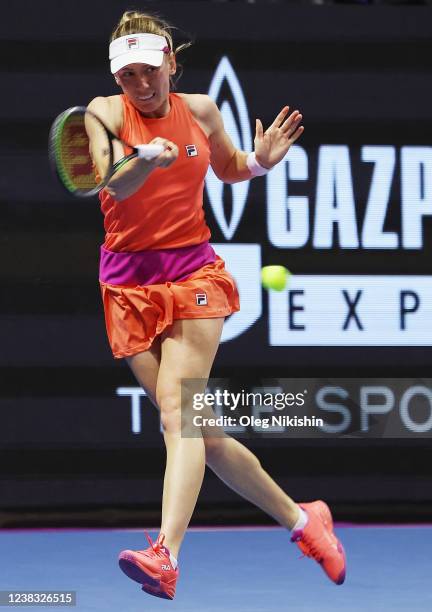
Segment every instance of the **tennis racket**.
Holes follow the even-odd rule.
[[[75,106],[59,114],[51,126],[49,137],[49,156],[51,167],[62,185],[68,193],[78,197],[89,197],[95,195],[105,187],[115,172],[125,163],[135,157],[143,158],[149,160],[158,156],[164,149],[163,145],[155,144],[141,144],[132,146],[115,136],[93,112],[82,106]],[[115,140],[132,149],[132,153],[123,158],[114,164],[113,140]],[[102,162],[99,161],[97,171],[90,153],[90,137],[97,137],[97,142],[102,154]]]

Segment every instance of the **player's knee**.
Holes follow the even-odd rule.
[[[171,433],[177,433],[181,431],[181,407],[178,393],[165,392],[158,395],[157,400],[160,411],[160,417],[162,426],[165,431]]]
[[[225,451],[225,438],[216,436],[205,436],[204,438],[206,458],[206,463],[211,467],[212,464],[218,461],[223,455]]]

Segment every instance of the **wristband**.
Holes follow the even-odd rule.
[[[258,176],[262,176],[268,173],[270,169],[264,167],[260,165],[256,159],[255,152],[252,152],[248,154],[246,162],[249,170],[252,176],[253,177]]]

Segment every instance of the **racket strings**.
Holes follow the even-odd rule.
[[[58,124],[55,136],[55,152],[57,172],[62,182],[71,193],[83,195],[90,194],[98,191],[98,185],[104,181],[109,171],[111,163],[110,152],[110,142],[104,128],[96,118],[88,113],[74,112],[64,117]],[[99,147],[102,152],[102,169],[97,170],[91,155],[91,151],[89,133],[97,137]]]
[[[61,144],[61,153],[64,169],[74,186],[79,189],[90,190],[97,186],[97,179],[93,162],[90,153],[90,144],[84,122],[84,115],[72,116],[66,122],[63,128]]]

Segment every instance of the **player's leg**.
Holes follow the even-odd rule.
[[[298,506],[274,481],[264,470],[255,455],[239,442],[231,437],[214,437],[214,428],[203,428],[207,465],[231,488],[266,512],[284,526],[291,529],[295,524],[298,518]],[[149,350],[126,359],[140,385],[145,389],[152,402],[158,407],[156,401],[156,390],[161,358],[161,340],[158,336]],[[166,490],[164,501],[165,507],[171,488],[167,480],[172,470],[168,469],[165,476]],[[203,416],[215,417],[215,413],[204,411]],[[194,365],[194,372],[198,371]]]
[[[258,460],[245,446],[228,436],[223,435],[223,429],[218,437],[214,428],[203,428],[203,432],[206,449],[206,463],[228,486],[275,518],[279,523],[292,530],[291,540],[295,541],[304,554],[315,559],[321,566],[330,579],[340,585],[345,581],[346,563],[344,550],[341,543],[334,534],[332,517],[329,509],[324,502],[300,503],[301,510],[284,492],[263,469]],[[207,408],[205,416],[211,416],[212,410]]]
[[[161,346],[160,337],[157,336],[148,350],[126,358],[128,364],[139,383],[145,391],[155,407],[158,407],[156,401],[156,389],[161,357]]]
[[[160,337],[160,354],[144,352],[127,360],[137,379],[153,399],[154,403],[159,407],[167,453],[164,485],[161,532],[156,542],[150,543],[149,549],[140,551],[124,550],[119,554],[120,567],[128,577],[141,584],[144,592],[172,600],[175,594],[178,571],[176,559],[181,542],[193,511],[202,482],[205,466],[205,449],[200,429],[198,438],[181,438],[181,378],[202,378],[203,392],[218,345],[223,325],[223,319],[201,320],[176,321]]]
[[[207,464],[228,486],[266,512],[284,526],[292,528],[298,517],[298,507],[272,479],[263,469],[254,454],[238,441],[228,436],[224,437],[214,437],[214,428],[204,428],[206,455]],[[159,408],[156,402],[156,390],[161,358],[161,338],[157,337],[148,351],[142,352],[126,359],[137,380],[144,389],[155,406]],[[214,413],[206,413],[202,416],[215,417]],[[165,480],[169,477],[171,470],[167,470]],[[166,490],[168,495],[171,488],[167,483]]]
[[[213,427],[209,432],[204,428],[205,455],[207,464],[228,486],[275,518],[279,523],[291,529],[295,525],[298,514],[298,507],[262,468],[258,460],[244,445],[220,432],[222,437],[215,437]],[[167,466],[164,487],[164,516],[162,529],[168,532],[172,542],[171,549],[177,555],[178,547],[175,542],[177,532],[184,533],[184,528],[180,525],[187,525],[196,502],[190,503],[185,516],[180,516],[180,522],[171,520],[174,515],[172,510],[179,499],[175,486],[176,467],[175,452],[168,453],[168,445],[173,452],[175,445],[175,437],[172,433],[180,428],[179,420],[178,399],[173,410],[169,410],[168,401],[164,402],[166,421],[170,434],[165,433],[165,440],[167,444],[167,454],[172,460]],[[323,524],[327,532],[327,550],[331,550],[330,556],[324,551],[325,559],[320,561],[327,574],[339,585],[345,578],[345,562],[342,545],[333,537],[331,515],[323,502],[316,502],[312,504],[301,504],[313,520],[309,520],[308,531],[314,530],[316,534],[312,541],[318,539],[322,542]],[[151,350],[128,359],[129,364],[138,380],[156,406],[157,382],[161,357],[160,339],[156,340]],[[190,466],[189,456],[197,458],[199,468],[192,480],[192,490],[186,489],[188,501],[196,500],[202,480],[201,469],[202,461],[201,457],[202,447],[196,455],[192,447],[195,443],[192,439],[192,446],[188,449],[183,445],[183,457]],[[203,392],[217,348],[216,342],[214,351],[206,361],[207,365],[203,376],[202,363],[195,364],[194,359],[200,354],[193,350],[186,353],[192,358],[189,372],[180,376],[186,378],[203,378]],[[310,546],[304,536],[298,543],[304,553],[309,555]],[[195,330],[194,336],[199,344],[200,334]],[[205,409],[203,416],[214,416],[214,414],[205,414]],[[200,448],[200,439],[197,439],[198,449]],[[183,335],[176,332],[174,337]],[[174,483],[169,482],[174,475]],[[180,350],[179,357],[184,353]],[[172,351],[174,358],[176,351]]]
[[[299,507],[277,484],[263,468],[257,457],[241,443],[229,436],[223,437],[215,437],[209,429],[203,433],[206,449],[206,463],[219,478],[240,495],[253,503],[275,519],[280,524],[291,530],[299,519]]]
[[[216,352],[218,347],[223,326],[223,318],[216,319],[198,319],[176,320],[173,325],[164,332],[161,339],[161,360],[157,384],[156,397],[160,411],[167,453],[167,461],[165,473],[161,530],[165,535],[167,545],[176,556],[195,506],[205,471],[205,447],[202,437],[189,438],[181,436],[181,410],[193,409],[191,404],[181,406],[181,379],[200,379],[202,388],[200,392],[204,392]]]

